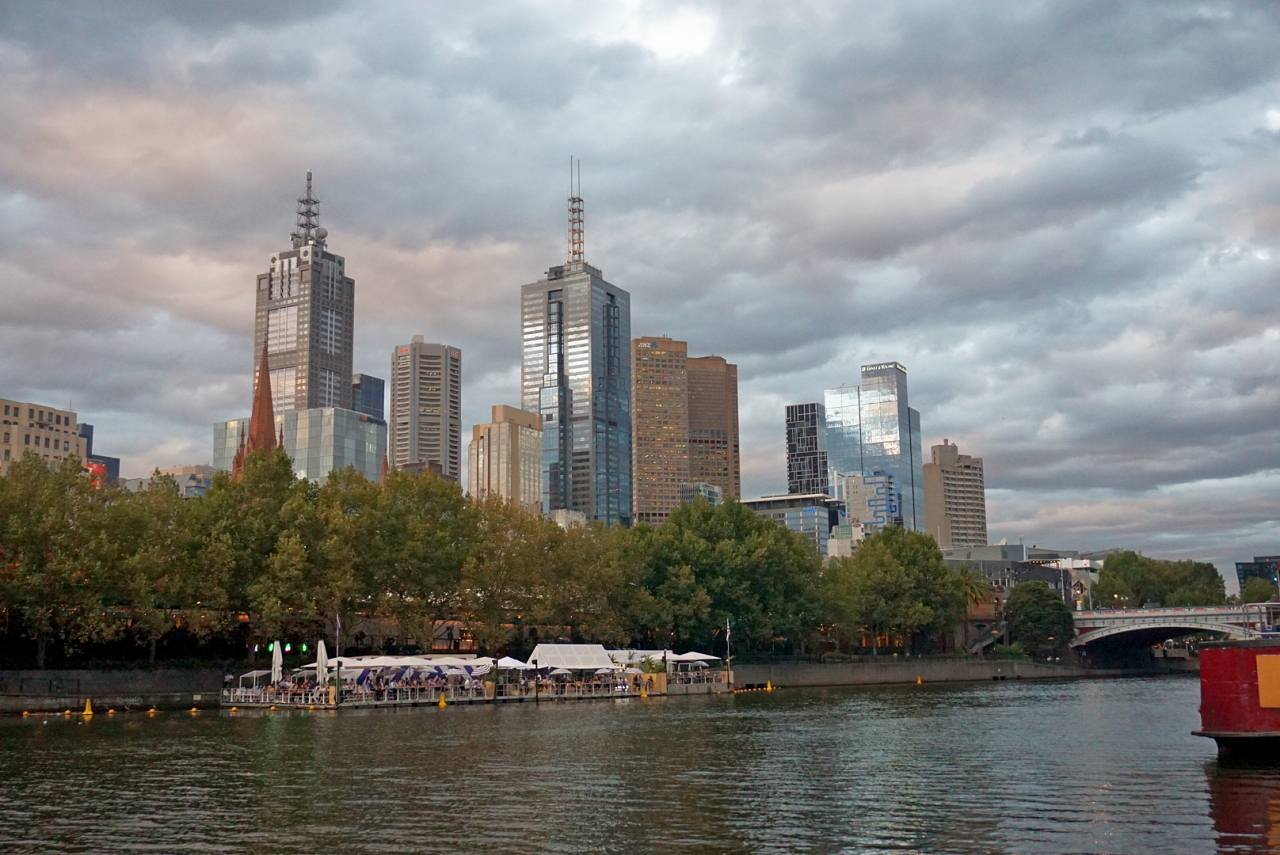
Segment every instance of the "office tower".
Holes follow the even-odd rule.
[[[692,503],[701,498],[713,506],[722,504],[724,500],[724,491],[720,486],[704,482],[684,482],[679,485],[678,490],[679,499],[681,503]]]
[[[849,522],[862,524],[865,534],[872,534],[889,525],[902,526],[901,495],[896,487],[892,476],[882,472],[875,472],[868,475],[836,475],[837,497],[843,501]]]
[[[1249,579],[1254,578],[1262,578],[1274,585],[1280,585],[1280,556],[1255,556],[1252,562],[1235,562],[1239,589],[1243,590]]]
[[[386,422],[371,416],[340,408],[313,408],[276,414],[274,420],[277,437],[283,440],[282,447],[292,461],[295,476],[323,484],[332,472],[351,466],[368,480],[378,482],[387,448]],[[251,419],[240,418],[214,424],[213,468],[224,471],[232,471],[241,437],[250,433]]]
[[[924,528],[924,501],[919,413],[908,405],[906,369],[896,362],[862,365],[860,385],[843,386],[825,391],[828,462],[831,473],[852,474],[869,474],[879,471],[892,475],[896,486],[902,497],[901,512],[905,528],[917,530]]]
[[[802,534],[811,542],[822,557],[828,557],[828,547],[833,529],[845,522],[844,505],[826,494],[813,494],[790,494],[742,500],[742,504],[762,516],[773,520],[787,529]]]
[[[815,403],[786,405],[786,429],[788,493],[830,495],[826,426],[823,404]]]
[[[718,486],[726,498],[737,499],[741,498],[741,477],[738,411],[737,366],[718,356],[690,357],[686,362],[687,369],[689,438],[689,480]]]
[[[934,536],[940,548],[986,546],[987,534],[983,464],[982,459],[959,454],[957,446],[944,439],[943,444],[931,446],[932,462],[922,466],[925,531]]]
[[[630,339],[630,294],[605,280],[601,271],[583,260],[582,198],[571,190],[568,258],[565,264],[549,268],[545,278],[521,287],[522,355],[522,409],[543,416],[543,509],[548,515],[557,510],[582,511],[588,520],[629,525],[632,519],[631,379],[628,346]]]
[[[422,335],[415,335],[409,344],[397,346],[392,354],[389,433],[390,466],[399,469],[431,468],[435,464],[443,478],[456,482],[461,478],[461,351],[449,345],[425,342]]]
[[[473,426],[473,437],[468,450],[468,492],[477,498],[494,495],[539,512],[542,505],[542,479],[541,475],[542,443],[541,416],[498,404],[492,408],[491,423]]]
[[[642,337],[631,342],[632,378],[633,470],[633,513],[635,521],[659,525],[665,521],[670,511],[680,504],[679,485],[690,480],[690,427],[688,377],[686,372],[687,343],[664,337]]]
[[[68,457],[73,455],[85,460],[88,456],[85,450],[86,441],[77,428],[76,414],[72,411],[8,399],[0,399],[0,422],[0,476],[7,475],[11,464],[29,451],[52,465],[58,464]]]
[[[356,412],[373,416],[379,419],[385,419],[384,411],[385,387],[384,380],[367,374],[353,374],[352,379],[352,409]]]
[[[319,226],[319,201],[313,196],[311,172],[307,172],[306,194],[298,199],[296,231],[291,235],[292,248],[272,255],[269,270],[257,277],[254,377],[257,383],[259,361],[265,345],[271,364],[270,378],[275,412],[331,407],[350,409],[354,310],[354,280],[345,275],[345,259],[327,251],[327,230]]]

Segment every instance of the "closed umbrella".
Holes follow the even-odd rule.
[[[278,639],[274,644],[273,649],[271,676],[272,683],[279,683],[283,677],[283,648],[281,643]]]
[[[328,659],[325,641],[322,639],[318,641],[317,650],[316,668],[317,678],[317,683],[321,686],[326,685],[328,681]]]

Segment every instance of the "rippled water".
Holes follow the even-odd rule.
[[[309,714],[96,717],[91,721],[0,720],[0,852],[68,852],[684,852],[1171,853],[1280,851],[1280,773],[1218,767],[1212,742],[1188,735],[1198,723],[1198,685],[1194,679],[1157,679],[782,691],[731,696]]]

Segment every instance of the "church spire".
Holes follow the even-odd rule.
[[[256,451],[268,451],[277,448],[277,440],[268,359],[267,343],[264,341],[259,367],[247,440],[242,433],[241,448],[233,462],[232,479],[238,481],[243,475],[244,464],[248,455]]]

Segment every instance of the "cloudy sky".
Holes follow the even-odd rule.
[[[633,332],[687,338],[691,353],[718,353],[739,364],[746,494],[785,490],[782,407],[856,378],[862,362],[902,361],[928,446],[947,437],[986,462],[991,538],[1083,549],[1129,546],[1159,556],[1230,560],[1280,552],[1280,172],[1280,8],[1247,2],[790,3],[57,3],[0,2],[0,397],[67,405],[97,427],[97,449],[122,456],[124,475],[211,459],[211,423],[247,412],[255,275],[287,240],[306,168],[312,169],[331,245],[357,280],[356,370],[386,377],[391,347],[417,333],[464,349],[466,423],[486,420],[490,404],[518,402],[518,289],[564,259],[566,161],[582,157],[588,260],[633,294]]]

